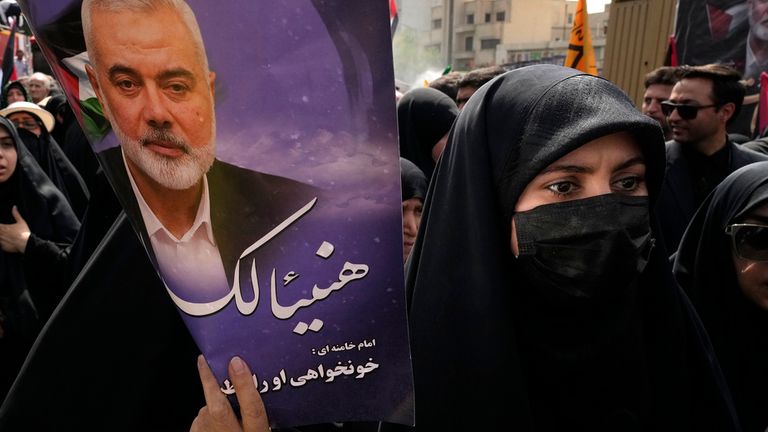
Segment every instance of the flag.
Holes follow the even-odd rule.
[[[665,58],[664,63],[665,66],[671,66],[675,67],[678,66],[678,60],[676,44],[676,39],[674,35],[670,35],[668,39],[668,43],[667,50],[665,54]]]
[[[765,136],[766,130],[768,127],[768,72],[763,71],[760,76],[760,90],[758,110],[758,129],[755,134],[761,137]]]
[[[15,35],[17,26],[16,24],[17,20],[14,20],[12,25],[10,34],[3,52],[2,67],[2,81],[0,85],[0,89],[4,89],[6,85],[10,80],[14,72],[15,39]]]
[[[390,24],[392,37],[394,37],[399,18],[398,17],[398,12],[396,2],[396,0],[389,0],[390,18]]]
[[[564,65],[593,75],[597,75],[597,71],[594,52],[589,27],[586,6],[586,0],[578,0],[578,2],[567,53]]]

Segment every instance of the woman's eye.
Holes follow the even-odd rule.
[[[574,188],[574,184],[570,182],[559,182],[546,186],[550,191],[559,196],[566,195],[571,192],[572,192]]]
[[[631,177],[627,177],[621,179],[614,183],[618,186],[619,190],[620,189],[624,191],[631,191],[636,190],[642,180],[636,176]]]

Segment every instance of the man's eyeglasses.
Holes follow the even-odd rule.
[[[661,102],[661,110],[665,116],[670,116],[675,109],[677,109],[678,114],[682,119],[687,120],[691,120],[696,118],[699,110],[701,109],[713,107],[718,107],[718,105],[714,104],[699,106],[700,105],[678,104],[667,101]]]
[[[753,261],[768,261],[768,226],[764,225],[750,224],[732,224],[727,226],[725,232],[731,237],[733,249],[738,257]]]

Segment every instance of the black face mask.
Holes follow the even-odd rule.
[[[594,299],[607,289],[614,293],[625,290],[646,267],[654,241],[651,237],[649,221],[649,202],[647,197],[626,196],[610,194],[585,199],[540,206],[528,211],[517,213],[514,217],[519,249],[519,264],[527,280],[556,300]]]

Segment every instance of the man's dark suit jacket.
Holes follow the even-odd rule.
[[[218,246],[228,281],[231,287],[236,263],[243,251],[314,198],[320,196],[321,190],[315,187],[291,179],[253,171],[216,160],[207,174],[210,202],[212,230]],[[151,245],[138,204],[134,196],[119,147],[107,150],[102,153],[112,171],[113,185],[121,200],[127,215],[139,232],[140,238],[149,252],[151,260],[156,264]]]
[[[667,159],[665,177],[657,204],[657,212],[665,246],[670,255],[676,251],[683,234],[698,207],[696,201],[688,163],[684,157],[681,143],[674,141],[669,141],[666,145],[666,153]],[[729,140],[726,145],[730,146],[731,153],[730,172],[748,164],[760,161],[768,160],[767,156],[742,147]]]

